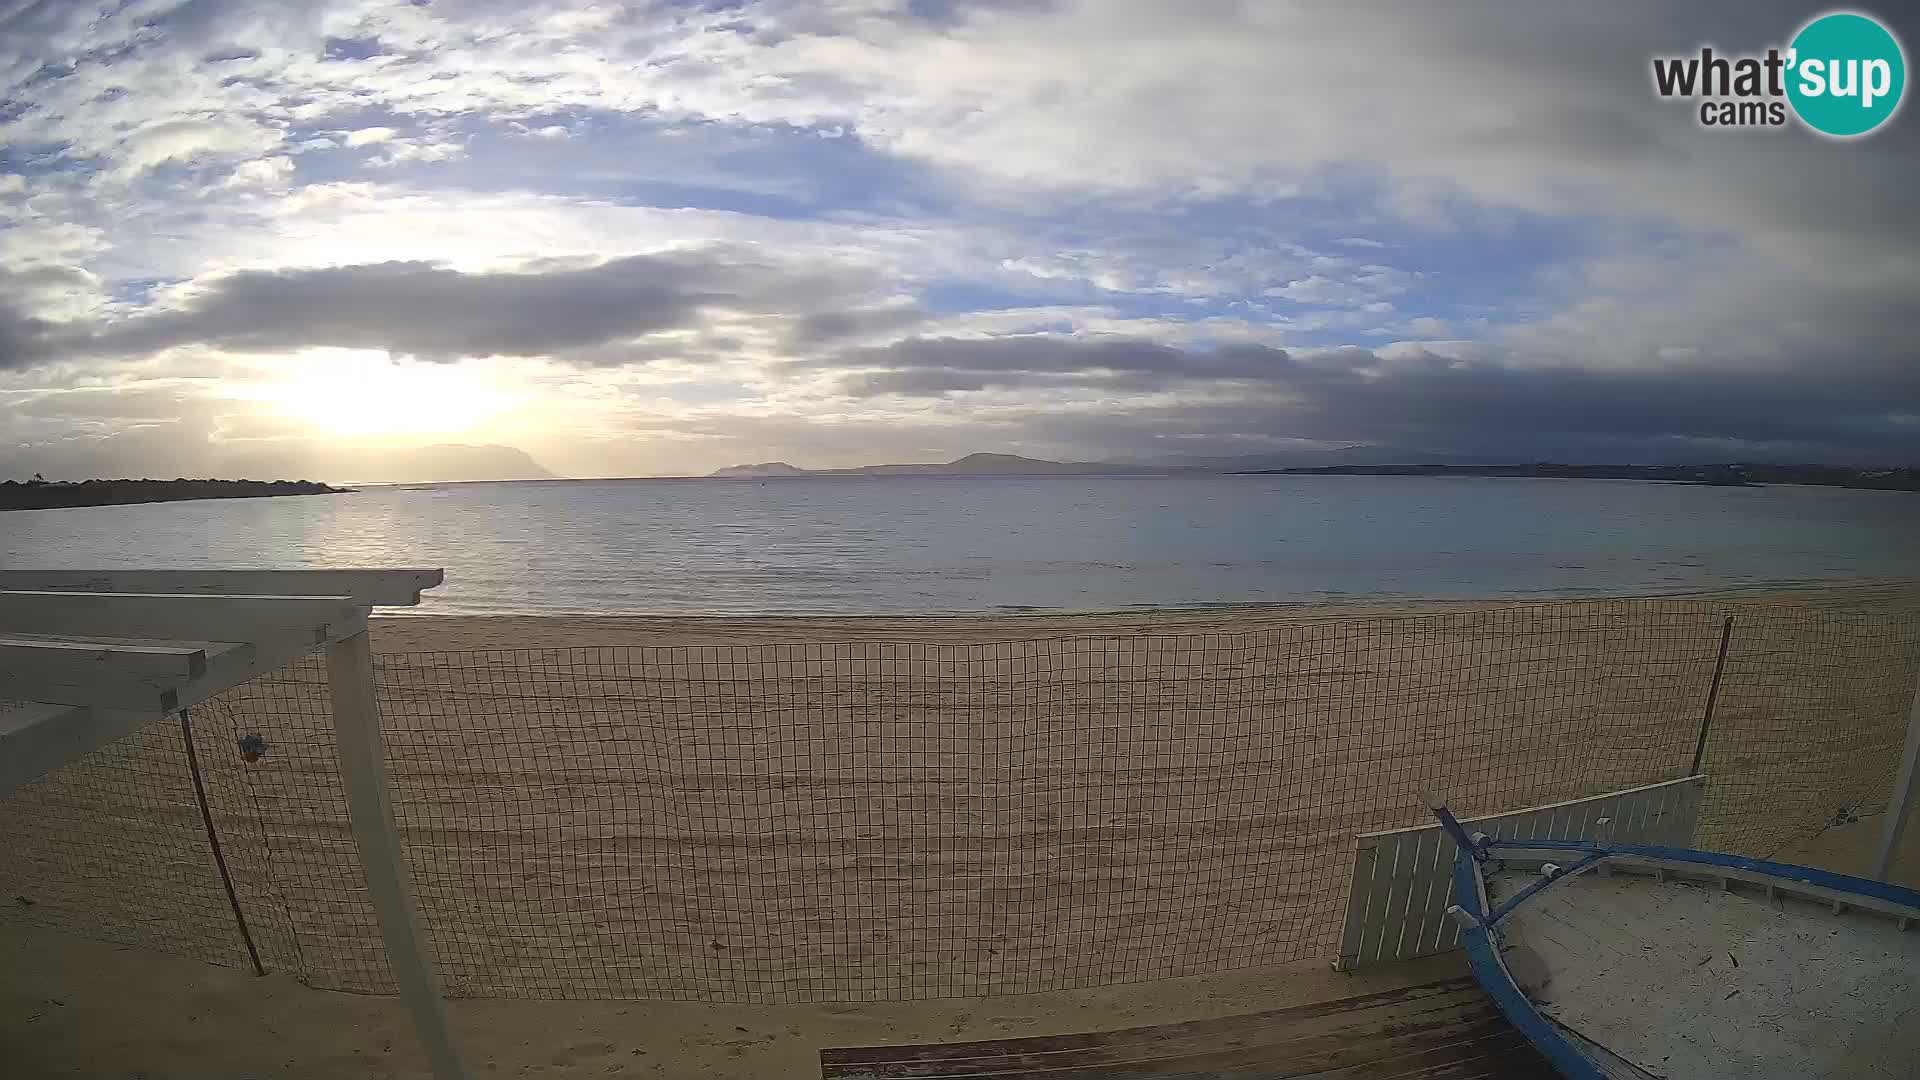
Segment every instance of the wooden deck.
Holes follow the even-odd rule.
[[[1106,1032],[976,1042],[822,1049],[822,1080],[881,1080],[885,1078],[1032,1078],[1036,1080],[1336,1080],[1469,1080],[1475,1078],[1550,1080],[1554,1072],[1504,1020],[1471,978],[1459,978],[1380,993],[1255,1014]]]

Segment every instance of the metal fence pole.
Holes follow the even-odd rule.
[[[1692,762],[1687,775],[1698,775],[1700,772],[1720,689],[1734,623],[1733,615],[1724,616],[1717,658],[1711,681]]]
[[[1902,764],[1887,808],[1880,847],[1875,862],[1872,877],[1883,881],[1888,880],[1891,866],[1912,810],[1917,761],[1920,757],[1920,684],[1917,684],[1908,719]]]
[[[368,638],[364,631],[327,645],[326,660],[339,760],[353,834],[395,982],[413,1017],[415,1028],[436,1080],[463,1080],[467,1077],[446,1005],[436,986],[425,936],[418,917],[413,890],[392,812]]]
[[[265,972],[238,899],[213,819],[199,763],[188,709],[181,709],[178,716],[193,786],[213,859],[222,882],[240,935],[257,976],[265,976]]]

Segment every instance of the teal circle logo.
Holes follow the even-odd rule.
[[[1905,77],[1904,55],[1897,38],[1874,18],[1851,12],[1837,12],[1818,17],[1802,28],[1789,45],[1787,96],[1795,112],[1809,127],[1829,136],[1845,138],[1866,134],[1884,124],[1898,109],[1903,96]]]

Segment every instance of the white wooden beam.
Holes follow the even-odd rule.
[[[199,570],[0,570],[0,590],[300,596],[348,596],[361,605],[408,606],[419,604],[421,591],[439,586],[445,577],[441,569]]]
[[[350,823],[384,941],[390,970],[412,1017],[435,1080],[465,1080],[466,1074],[448,1009],[437,988],[428,943],[417,912],[412,883],[392,813],[369,646],[365,632],[329,643],[327,650],[328,677],[336,732],[337,754],[350,815]]]
[[[142,677],[194,677],[205,672],[207,661],[205,649],[174,645],[121,643],[0,636],[0,672],[60,674],[82,679],[99,678],[110,672]],[[30,695],[0,693],[0,698],[13,697],[35,700]]]
[[[255,662],[257,657],[267,657],[275,667],[316,646],[310,639],[295,648],[295,640],[284,640],[280,649],[257,650],[252,643],[217,642],[203,643],[185,655],[198,658],[197,675],[156,674],[127,670],[113,663],[94,665],[91,670],[63,666],[15,667],[0,662],[0,697],[46,703],[93,706],[168,714],[271,668]],[[94,645],[107,650],[136,649],[140,646]]]
[[[320,597],[296,596],[115,593],[48,591],[0,591],[0,632],[61,636],[99,635],[228,641],[249,639],[266,632],[299,631],[313,635],[313,643],[349,636],[365,626],[366,609],[348,596]]]
[[[1920,685],[1917,685],[1908,716],[1906,736],[1902,761],[1883,821],[1881,840],[1871,876],[1882,881],[1888,881],[1891,867],[1914,807],[1916,772],[1920,770]]]

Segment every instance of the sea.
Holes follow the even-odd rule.
[[[1920,576],[1920,494],[1789,486],[1713,487],[1635,481],[1294,475],[1187,475],[1175,476],[926,476],[538,481],[368,487],[337,495],[203,501],[0,513],[0,566],[22,568],[444,567],[447,578],[418,614],[713,614],[1075,611],[1314,600],[1517,597],[1640,594],[1864,576]]]

